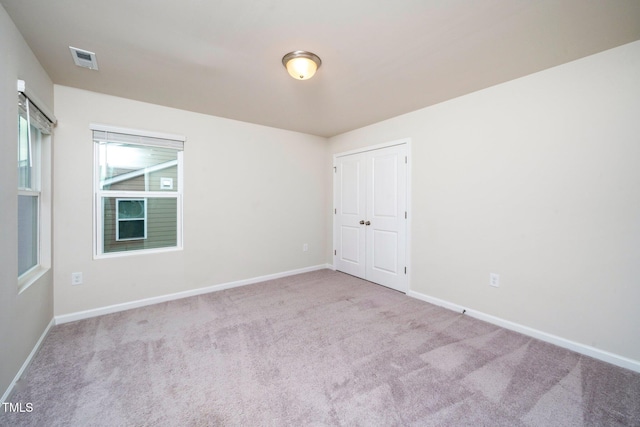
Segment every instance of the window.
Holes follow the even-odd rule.
[[[116,241],[135,240],[146,239],[147,235],[146,218],[146,199],[116,199],[117,210],[116,211],[116,219],[117,223],[116,236]]]
[[[18,184],[18,278],[24,277],[41,265],[42,199],[42,166],[41,161],[43,149],[43,142],[51,132],[51,122],[46,117],[23,93],[19,91],[18,96],[18,156],[17,160]]]
[[[95,154],[95,232],[95,253],[97,257],[147,252],[182,249],[182,159],[184,138],[124,129],[118,129],[100,125],[92,125]]]

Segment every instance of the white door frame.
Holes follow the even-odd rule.
[[[411,276],[412,272],[411,265],[411,226],[412,222],[411,185],[411,178],[412,174],[411,167],[412,162],[411,147],[411,138],[405,138],[388,142],[333,154],[333,195],[332,200],[334,213],[332,215],[332,239],[333,243],[332,268],[336,271],[336,251],[338,242],[336,228],[336,209],[337,203],[336,199],[338,192],[336,187],[337,183],[336,174],[337,158],[354,154],[357,154],[394,146],[405,145],[407,156],[407,163],[406,202],[407,215],[406,228],[406,246],[405,250],[407,273],[407,294],[411,289]]]

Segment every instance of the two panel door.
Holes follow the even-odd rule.
[[[404,292],[407,291],[406,263],[407,197],[407,163],[406,145],[403,144],[344,156],[337,156],[335,162],[334,211],[334,264],[337,270]]]

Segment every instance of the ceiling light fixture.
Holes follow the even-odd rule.
[[[287,54],[282,58],[282,62],[291,76],[297,80],[306,80],[311,78],[322,63],[321,59],[316,55],[310,52],[304,51],[294,51]]]

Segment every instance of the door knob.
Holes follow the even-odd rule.
[[[359,224],[364,225],[365,223],[365,221],[364,220],[360,220],[359,223]]]
[[[370,221],[366,221],[365,224],[367,226],[369,226],[371,224]]]

